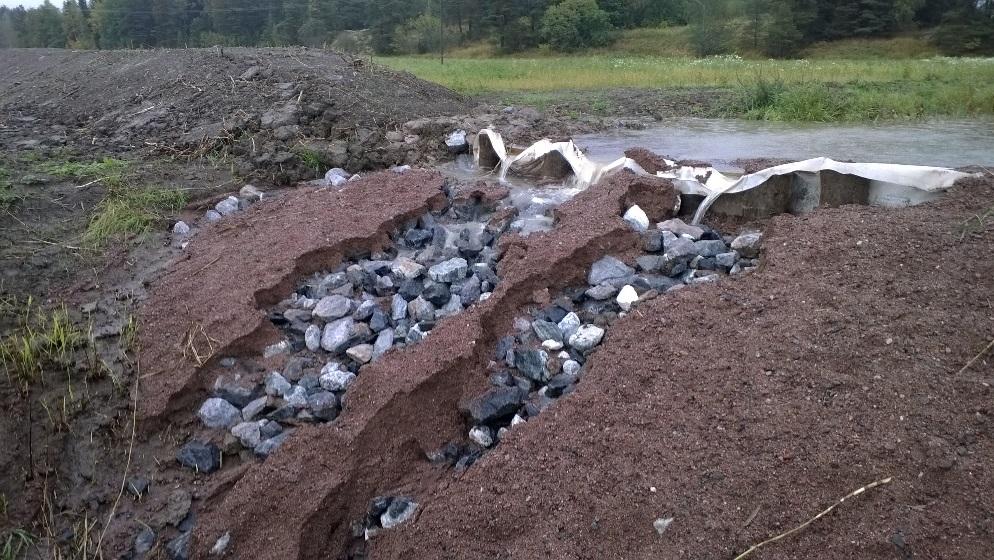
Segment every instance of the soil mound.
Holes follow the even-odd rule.
[[[287,166],[302,149],[312,153],[306,163],[360,168],[404,162],[416,142],[403,137],[387,139],[386,132],[410,120],[466,112],[471,106],[454,91],[332,51],[302,49],[215,48],[203,49],[112,51],[12,50],[0,51],[0,119],[16,124],[25,137],[21,142],[35,145],[60,134],[85,138],[94,145],[120,148],[151,148],[168,154],[236,156],[244,168]],[[363,153],[392,149],[382,163]],[[308,140],[318,138],[322,141],[311,146]]]

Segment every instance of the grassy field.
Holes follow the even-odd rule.
[[[937,116],[994,115],[994,59],[860,59],[748,60],[733,56],[702,59],[658,57],[623,57],[592,53],[584,56],[519,58],[447,59],[443,66],[435,59],[420,57],[380,58],[379,62],[470,95],[507,96],[511,100],[526,95],[542,104],[543,98],[555,99],[559,92],[595,92],[625,88],[653,90],[674,90],[703,88],[733,91],[737,100],[727,111],[729,115],[772,120],[849,121]]]

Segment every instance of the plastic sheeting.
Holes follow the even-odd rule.
[[[930,199],[930,194],[947,189],[968,174],[945,168],[907,165],[872,163],[844,163],[822,157],[773,167],[738,177],[729,177],[710,167],[681,167],[657,173],[660,177],[671,179],[681,194],[705,196],[692,221],[697,224],[720,196],[744,192],[770,184],[771,178],[787,175],[801,176],[828,171],[861,178],[870,182],[870,194],[866,203],[885,205],[907,205]],[[625,168],[638,174],[649,175],[634,160],[624,157],[607,164],[599,164],[588,159],[573,142],[553,142],[544,139],[516,153],[509,152],[500,133],[488,128],[479,132],[474,143],[474,160],[479,166],[498,169],[502,181],[509,174],[551,176],[559,178],[572,174],[581,185],[589,186]]]

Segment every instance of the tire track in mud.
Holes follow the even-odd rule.
[[[442,320],[427,339],[414,347],[385,355],[379,362],[365,367],[349,391],[340,418],[333,424],[303,427],[265,462],[250,469],[223,498],[203,505],[202,520],[194,534],[195,557],[203,556],[219,537],[231,531],[231,549],[236,556],[251,551],[256,558],[307,558],[346,556],[353,537],[352,521],[362,518],[372,497],[388,492],[416,495],[428,488],[443,485],[446,472],[429,463],[425,454],[464,436],[465,422],[458,405],[478,393],[487,381],[469,373],[481,371],[490,358],[498,339],[510,330],[515,313],[526,304],[583,279],[592,263],[607,253],[626,254],[635,250],[639,238],[620,217],[626,207],[641,200],[646,207],[674,208],[676,195],[667,181],[635,177],[626,173],[585,191],[556,211],[557,225],[552,231],[527,237],[505,236],[501,243],[504,255],[497,268],[501,281],[492,297],[455,317]]]

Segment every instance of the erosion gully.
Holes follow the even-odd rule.
[[[419,216],[401,219],[389,233],[389,244],[376,250],[355,249],[317,272],[308,273],[265,292],[262,309],[282,338],[251,353],[238,351],[242,343],[218,350],[220,372],[205,398],[194,407],[204,430],[181,447],[176,460],[196,472],[207,473],[262,461],[258,468],[245,470],[195,507],[203,512],[162,542],[174,558],[257,550],[265,540],[268,557],[323,557],[366,558],[369,540],[416,517],[419,506],[450,476],[460,476],[499,444],[515,426],[531,421],[581,386],[585,362],[609,333],[611,325],[645,300],[757,267],[762,236],[759,232],[722,233],[707,227],[689,225],[674,216],[677,194],[666,180],[623,174],[588,190],[564,181],[539,182],[518,178],[500,186],[459,160],[449,167],[445,203]],[[288,463],[297,465],[287,500],[298,506],[274,523],[258,519],[271,509],[255,500],[266,474],[287,469]],[[399,377],[407,370],[427,369],[385,395],[372,386],[387,371]],[[321,462],[336,472],[301,472],[300,463]],[[148,546],[149,536],[144,530],[135,541],[135,558]],[[284,362],[280,369],[266,368],[274,360]],[[273,533],[284,533],[274,546]]]

